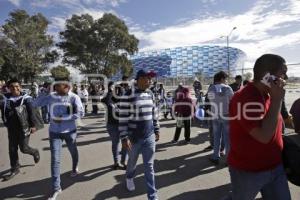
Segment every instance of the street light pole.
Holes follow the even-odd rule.
[[[226,37],[227,49],[227,67],[228,75],[230,78],[230,62],[229,47],[229,38],[232,33],[237,27],[233,27],[229,34],[226,36],[224,37]]]

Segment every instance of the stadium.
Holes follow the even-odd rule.
[[[218,46],[199,46],[179,47],[160,50],[156,50],[150,51],[140,52],[130,57],[131,62],[132,61],[134,69],[134,74],[141,69],[149,70],[153,70],[158,73],[159,77],[171,78],[175,78],[186,77],[186,78],[193,77],[199,73],[205,77],[212,77],[217,72],[221,70],[228,72],[228,63],[230,67],[230,74],[233,75],[240,73],[244,66],[244,63],[246,59],[246,54],[239,49],[230,47]]]

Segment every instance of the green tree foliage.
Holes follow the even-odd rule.
[[[58,80],[69,79],[70,75],[70,73],[68,69],[64,66],[59,66],[52,68],[50,72],[51,72],[52,77],[56,80]]]
[[[138,49],[138,41],[134,35],[129,34],[126,24],[121,20],[112,14],[104,14],[102,18],[95,20],[88,13],[80,16],[74,15],[66,21],[66,30],[60,33],[61,39],[62,40],[58,45],[64,52],[64,62],[70,64],[86,73],[101,73],[110,77],[118,71],[120,70],[127,75],[131,74],[132,70],[132,63],[128,60],[127,55],[133,55]]]
[[[47,28],[49,23],[47,19],[40,13],[31,16],[27,14],[27,12],[23,10],[15,10],[9,14],[10,18],[6,22],[1,28],[0,33],[0,79],[4,79],[6,80],[12,77],[15,77],[29,81],[33,80],[35,76],[41,73],[47,66],[50,61],[53,62],[58,52],[49,50],[53,44],[52,36],[46,34]],[[51,56],[53,59],[49,59]]]

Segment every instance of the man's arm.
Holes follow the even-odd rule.
[[[270,142],[270,141],[273,137],[275,133],[278,121],[278,116],[280,112],[282,103],[282,101],[285,92],[283,88],[283,83],[280,79],[277,84],[271,82],[271,87],[270,91],[271,103],[269,109],[266,114],[264,118],[262,119],[262,123],[260,127],[255,128],[250,131],[250,135],[255,139],[260,142],[266,144]]]
[[[129,138],[128,137],[128,126],[130,115],[131,104],[130,100],[131,100],[129,96],[122,96],[122,97],[119,103],[117,104],[119,109],[119,128],[120,136],[121,140]]]
[[[40,95],[42,96],[39,96],[31,103],[32,107],[37,108],[35,107],[40,107],[48,105],[50,102],[51,95],[45,95],[47,96]]]
[[[34,133],[36,130],[36,124],[35,124],[37,120],[36,121],[36,117],[33,108],[34,110],[33,104],[32,106],[33,101],[32,97],[29,97],[25,99],[25,104],[28,116],[28,123],[31,130],[31,133]]]
[[[120,100],[120,101],[121,102],[117,103],[119,110],[118,116],[119,118],[119,126],[120,138],[122,141],[122,147],[130,151],[132,146],[131,142],[128,138],[129,133],[128,130],[128,125],[131,115],[130,116],[130,111],[132,104],[132,99],[128,96],[130,95],[124,95]]]

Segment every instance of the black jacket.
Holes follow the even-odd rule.
[[[24,97],[23,105],[25,105],[27,110],[28,116],[28,122],[30,127],[35,127],[33,110],[32,103],[32,97],[24,93],[20,93],[22,94],[18,97],[14,97],[9,93],[4,96],[3,102],[2,100],[1,105],[1,115],[5,126],[10,129],[14,128],[21,127],[21,125],[17,116],[15,108],[19,106],[20,106],[21,102]]]
[[[110,124],[118,124],[118,112],[117,104],[116,104],[118,100],[113,96],[113,94],[112,90],[109,89],[107,95],[102,99],[102,103],[104,103],[106,105],[107,109],[107,123]]]

